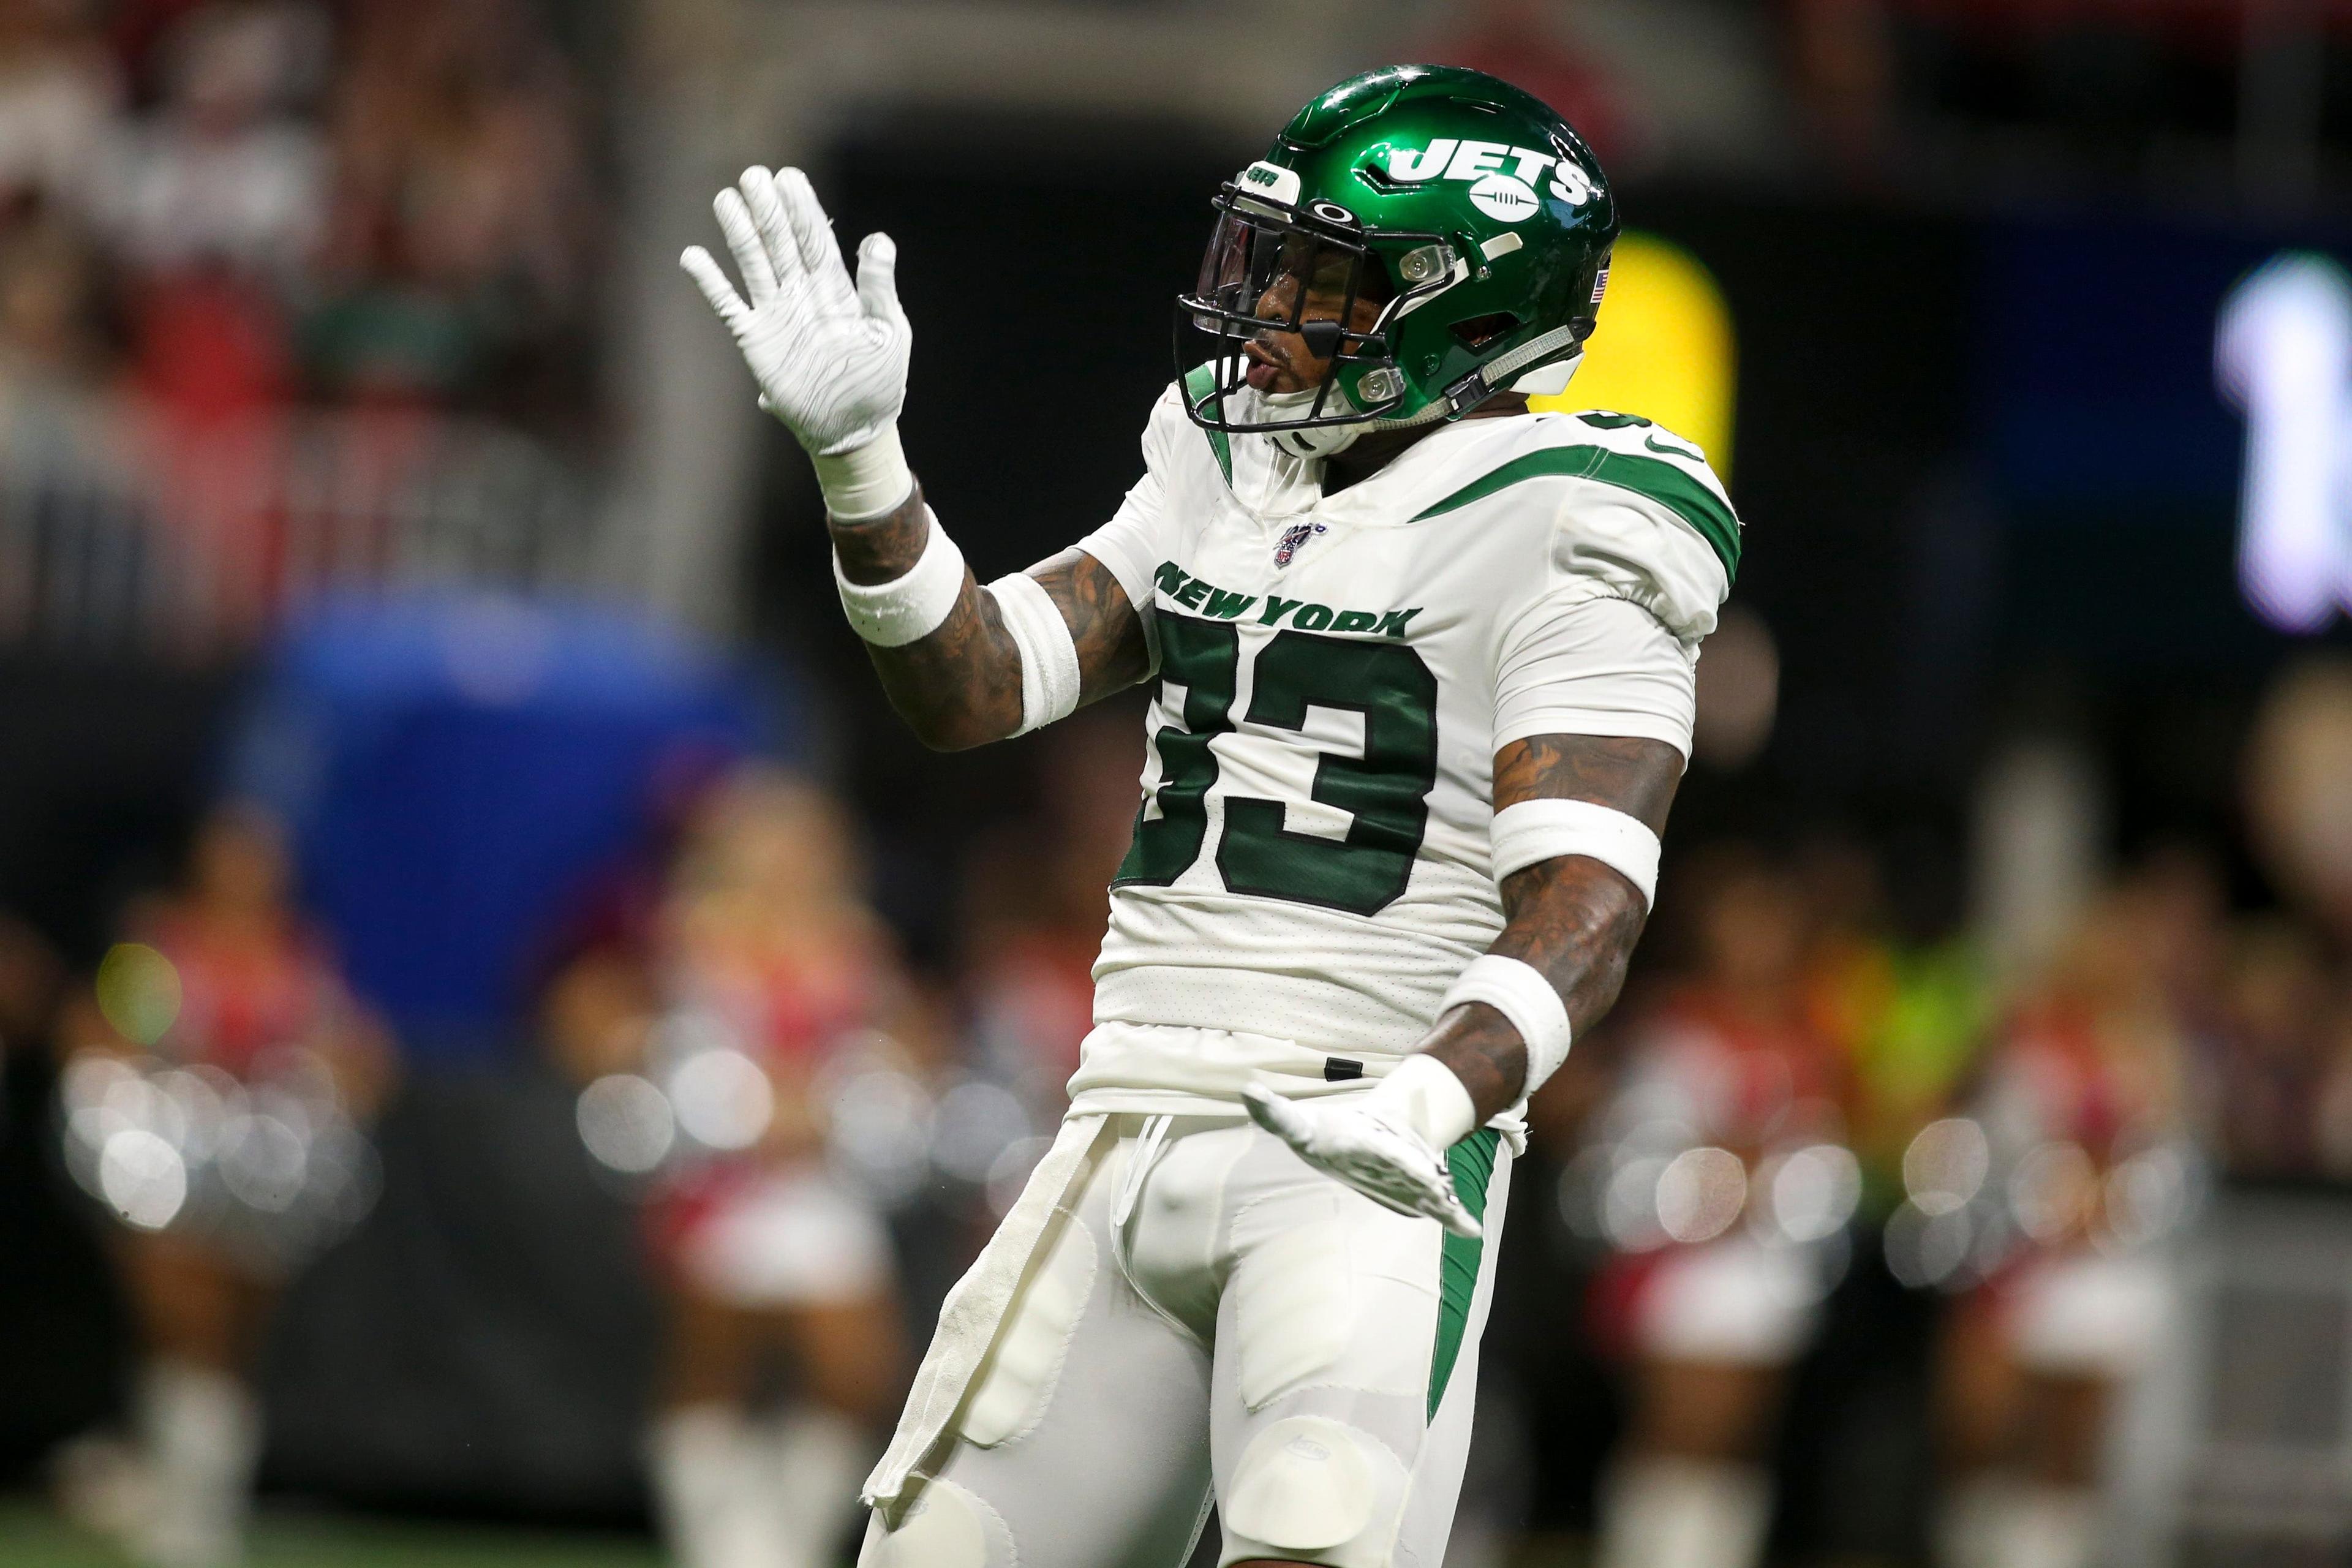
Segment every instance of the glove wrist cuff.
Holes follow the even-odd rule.
[[[812,459],[829,515],[844,522],[869,521],[895,510],[911,495],[916,482],[905,457],[894,421],[884,425],[873,439],[848,451],[831,455],[812,453]]]
[[[1381,1113],[1410,1129],[1441,1154],[1476,1128],[1478,1119],[1471,1095],[1456,1075],[1442,1062],[1424,1053],[1416,1053],[1404,1058],[1381,1079],[1368,1096],[1367,1109]]]

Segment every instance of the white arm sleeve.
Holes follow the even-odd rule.
[[[1076,710],[1081,693],[1082,675],[1074,637],[1059,608],[1037,579],[1016,572],[988,584],[985,590],[996,600],[1004,626],[1020,655],[1024,716],[1018,734],[1027,734]]]
[[[1681,642],[1649,609],[1595,589],[1588,580],[1570,577],[1520,615],[1506,635],[1497,662],[1494,747],[1538,734],[1558,733],[1655,739],[1672,745],[1688,759],[1694,721],[1696,647]]]

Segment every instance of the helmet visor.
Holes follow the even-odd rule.
[[[1180,378],[1206,360],[1213,371],[1213,386],[1190,388],[1188,402],[1194,421],[1223,431],[1265,431],[1360,422],[1399,402],[1404,386],[1393,369],[1387,338],[1397,296],[1369,238],[1341,209],[1324,202],[1299,212],[1227,184],[1213,204],[1217,216],[1194,289],[1178,300],[1176,351]],[[1315,395],[1286,397],[1281,418],[1248,398],[1229,409],[1228,397],[1246,390]],[[1387,377],[1365,377],[1374,368],[1386,368]]]

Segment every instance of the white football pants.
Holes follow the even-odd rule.
[[[1451,1160],[1466,1203],[1486,1220],[1484,1243],[1448,1240],[1434,1221],[1396,1215],[1306,1165],[1282,1142],[1244,1120],[1114,1116],[1038,1253],[912,1506],[893,1531],[870,1521],[860,1568],[1181,1568],[1214,1497],[1223,1534],[1221,1563],[1266,1557],[1347,1568],[1440,1568],[1467,1458],[1477,1364],[1507,1185],[1508,1152],[1487,1131],[1457,1144]]]

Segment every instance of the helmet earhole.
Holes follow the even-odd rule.
[[[1455,322],[1450,328],[1457,339],[1474,353],[1479,352],[1517,329],[1521,323],[1517,316],[1508,312],[1496,312]]]

